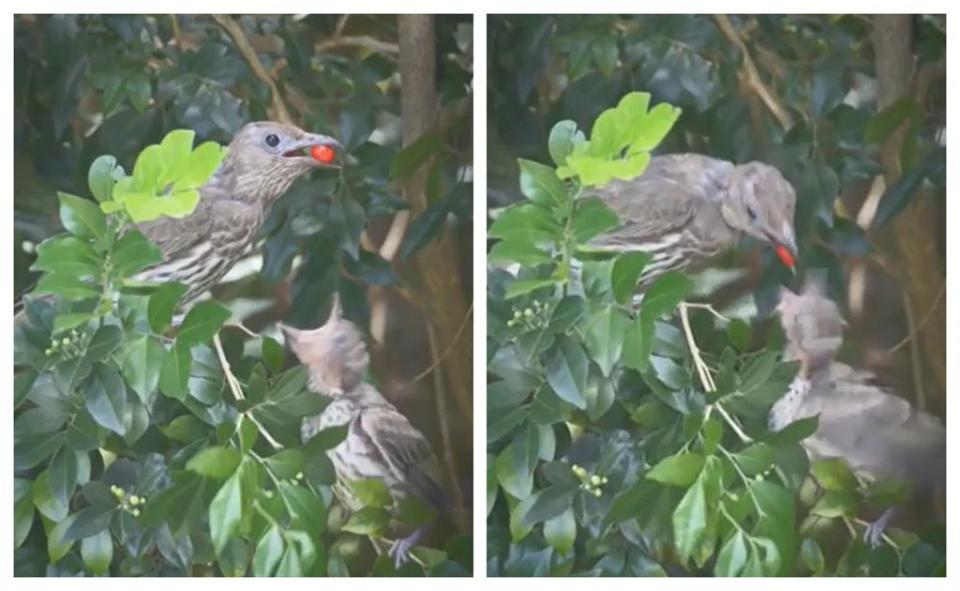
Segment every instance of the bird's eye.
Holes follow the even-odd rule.
[[[755,210],[751,206],[747,206],[747,212],[749,217],[751,221],[755,221],[757,217],[757,214]]]
[[[275,134],[268,134],[265,139],[266,144],[270,147],[276,147],[280,141],[279,137]]]

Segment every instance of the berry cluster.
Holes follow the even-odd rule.
[[[110,489],[119,502],[122,509],[135,517],[140,517],[140,507],[146,503],[146,497],[141,497],[137,495],[127,495],[126,491],[120,487],[115,485],[111,485]]]
[[[608,483],[608,477],[588,473],[586,469],[578,465],[574,464],[571,469],[576,476],[581,479],[581,484],[579,488],[583,490],[587,493],[599,498],[602,494],[602,487]]]
[[[529,306],[523,309],[514,308],[513,317],[507,321],[507,326],[511,328],[520,327],[526,330],[533,330],[545,328],[548,324],[550,314],[547,306],[538,300],[533,300]]]
[[[84,352],[80,345],[82,340],[85,335],[80,333],[75,329],[70,331],[69,335],[59,339],[55,338],[51,338],[51,344],[44,352],[47,357],[51,357],[55,355],[60,355],[66,359],[70,359],[78,357]]]

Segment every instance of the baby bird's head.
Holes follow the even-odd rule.
[[[332,396],[337,396],[351,392],[362,382],[369,363],[369,357],[363,335],[353,322],[344,319],[339,294],[336,294],[328,321],[318,328],[311,330],[300,330],[285,325],[281,327],[293,351],[302,364],[306,366],[309,374],[308,384],[311,390]]]

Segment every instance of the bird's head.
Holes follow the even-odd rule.
[[[824,366],[833,360],[842,345],[843,333],[846,323],[836,303],[825,295],[825,287],[820,281],[808,279],[801,293],[794,293],[786,288],[781,288],[780,299],[776,309],[779,315],[787,342],[786,359],[799,359],[802,363],[801,371],[805,374]]]
[[[737,229],[774,246],[781,261],[790,269],[794,270],[797,249],[793,224],[796,201],[796,195],[791,185],[775,167],[760,162],[752,162],[747,164],[736,166],[731,174],[728,195],[722,207],[722,213],[728,224]]]
[[[369,363],[369,357],[362,333],[353,323],[344,319],[338,293],[334,298],[331,314],[327,322],[318,328],[311,330],[299,330],[285,325],[281,327],[292,350],[303,365],[308,368],[310,390],[334,396],[338,396],[352,391],[361,383]]]
[[[293,125],[267,121],[247,123],[237,132],[229,146],[228,161],[239,187],[245,188],[241,192],[269,202],[283,194],[295,180],[311,169],[318,168],[338,168],[339,165],[312,157],[312,150],[322,150],[329,154],[335,154],[340,145],[338,141],[328,136],[306,132]],[[248,194],[246,188],[252,189]]]

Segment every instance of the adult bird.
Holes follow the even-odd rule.
[[[792,269],[797,252],[793,223],[796,200],[794,190],[777,169],[767,164],[755,162],[740,165],[697,154],[673,154],[654,157],[642,175],[630,180],[617,180],[584,192],[584,196],[595,196],[619,216],[620,226],[593,239],[587,246],[600,251],[647,253],[652,257],[639,281],[638,290],[643,291],[659,276],[669,271],[687,269],[735,246],[742,236],[748,235],[773,246],[784,263]]]
[[[315,330],[300,330],[281,324],[291,349],[308,371],[308,386],[311,391],[329,396],[332,402],[319,414],[303,420],[300,437],[304,443],[322,430],[336,426],[347,426],[347,435],[340,443],[328,452],[337,476],[334,493],[348,511],[358,511],[364,507],[351,488],[351,482],[363,479],[375,479],[383,482],[395,503],[412,495],[430,503],[443,514],[450,514],[450,500],[442,488],[439,466],[427,439],[374,387],[362,381],[369,364],[369,358],[363,336],[354,324],[344,318],[338,294],[327,322]],[[395,541],[389,552],[397,569],[409,559],[410,552],[428,530],[422,526]]]
[[[771,430],[779,430],[800,419],[819,415],[818,431],[801,442],[811,459],[843,458],[860,479],[865,481],[894,480],[909,484],[916,493],[931,493],[945,486],[945,429],[937,418],[911,406],[909,402],[877,384],[872,374],[835,361],[842,339],[843,320],[837,306],[824,296],[819,285],[809,283],[799,295],[783,288],[777,309],[788,341],[785,359],[801,361],[801,370],[786,393],[771,409],[768,419]],[[895,510],[891,507],[866,529],[865,535],[870,544],[877,545]]]
[[[223,278],[226,274],[256,243],[261,228],[270,208],[287,190],[293,182],[311,169],[329,166],[311,157],[309,153],[314,146],[339,147],[339,143],[331,137],[306,132],[293,125],[266,121],[248,123],[239,130],[230,143],[228,154],[218,169],[201,188],[199,202],[193,213],[181,218],[165,217],[138,225],[138,229],[149,239],[158,245],[164,257],[163,261],[144,270],[136,276],[136,280],[152,283],[178,281],[188,286],[180,304],[184,308]]]

